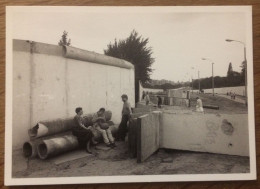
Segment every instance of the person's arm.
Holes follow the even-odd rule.
[[[90,128],[85,127],[85,126],[80,118],[81,117],[77,117],[77,119],[76,119],[78,124],[81,128],[89,130],[88,129]]]
[[[93,115],[92,121],[93,123],[97,122],[98,117],[96,113]]]
[[[94,114],[92,121],[93,123],[101,121],[105,121],[104,122],[106,121],[105,116],[101,116],[103,117],[96,115],[98,114]]]

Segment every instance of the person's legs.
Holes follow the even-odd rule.
[[[109,127],[106,131],[108,138],[111,143],[114,143],[114,137],[113,137],[110,129]]]
[[[127,129],[128,116],[124,115],[123,117],[122,115],[122,119],[118,129],[117,140],[124,140],[126,135]]]
[[[129,116],[123,116],[123,120],[122,131],[122,138],[124,141],[126,136],[127,130],[127,123],[129,118],[127,117]]]
[[[107,132],[99,127],[98,125],[96,128],[100,133],[101,133],[105,144],[108,144],[106,145],[110,144],[109,140],[107,136]]]

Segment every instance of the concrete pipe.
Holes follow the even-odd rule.
[[[53,135],[68,131],[72,129],[76,124],[72,117],[68,119],[60,119],[49,121],[44,121],[39,123],[31,129],[28,132],[29,135],[31,139],[34,139],[47,136]]]
[[[29,158],[33,158],[38,156],[37,148],[38,144],[42,143],[42,142],[41,138],[40,140],[30,141],[25,142],[23,146],[23,153],[25,157]]]
[[[74,126],[75,128],[76,124],[73,118],[69,118],[67,119],[59,119],[48,121],[39,122],[38,124],[31,129],[29,129],[28,133],[31,139],[34,139],[42,137],[49,136],[60,133],[65,132],[71,130]],[[93,114],[85,114],[87,115],[83,115],[83,117],[84,125],[89,126],[93,125],[92,118],[93,118]],[[106,110],[105,115],[107,121],[111,120],[112,116],[112,112],[111,111],[107,111]]]
[[[60,137],[68,135],[72,135],[72,132],[70,131],[66,132],[65,132],[57,134],[53,136],[46,136],[41,138],[37,138],[33,140],[25,142],[23,145],[23,153],[25,157],[28,157],[33,158],[38,156],[37,146],[41,143],[42,143],[43,140],[49,139],[55,137]]]
[[[47,158],[55,156],[75,149],[78,148],[79,144],[77,138],[71,134],[72,135],[68,135],[61,137],[57,137],[45,140],[44,140],[37,146],[38,156],[42,159],[47,159]]]
[[[40,141],[42,141],[37,144],[37,150],[38,156],[42,159],[46,159],[63,153],[69,151],[73,150],[79,147],[79,144],[76,136],[75,136],[71,133],[70,133],[62,136],[57,136],[51,137],[48,139],[38,140]],[[94,135],[94,139],[97,141],[102,141],[103,138],[102,137],[101,133],[94,129],[92,131]],[[112,125],[108,127],[110,128],[113,135],[114,137],[118,129],[118,125]]]

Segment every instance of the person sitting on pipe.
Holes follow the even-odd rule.
[[[77,107],[75,110],[76,114],[74,118],[75,123],[76,123],[72,130],[73,135],[76,136],[78,140],[80,145],[84,145],[87,153],[92,153],[90,149],[90,143],[91,141],[94,145],[95,144],[98,142],[94,141],[93,135],[94,136],[91,130],[92,127],[91,126],[87,127],[83,124],[83,119],[82,114],[83,116],[83,111],[81,107]]]
[[[93,119],[92,120],[94,124],[94,129],[95,129],[102,134],[103,139],[105,143],[108,147],[114,148],[116,146],[110,129],[108,124],[106,123],[105,110],[104,108],[100,108],[98,112],[97,112],[93,115]]]

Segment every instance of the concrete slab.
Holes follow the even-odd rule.
[[[162,124],[160,136],[161,138],[161,147],[165,148],[174,149],[184,150],[205,152],[225,154],[232,155],[249,156],[249,147],[248,124],[248,114],[234,114],[230,115],[226,114],[203,114],[199,113],[187,114],[173,114],[168,112],[164,112],[162,118]]]
[[[137,119],[137,125],[138,129],[137,136],[137,162],[142,162],[148,158],[151,155],[159,148],[159,144],[160,118],[161,113],[160,111],[152,112],[152,113],[142,116]]]
[[[133,117],[129,120],[128,135],[128,150],[130,157],[135,158],[137,155],[137,128],[138,130],[137,125],[137,118],[133,118]]]
[[[72,151],[56,157],[51,159],[54,163],[56,165],[57,165],[67,162],[76,160],[87,157],[92,156],[94,155],[87,153],[83,150],[74,150],[76,151]]]

